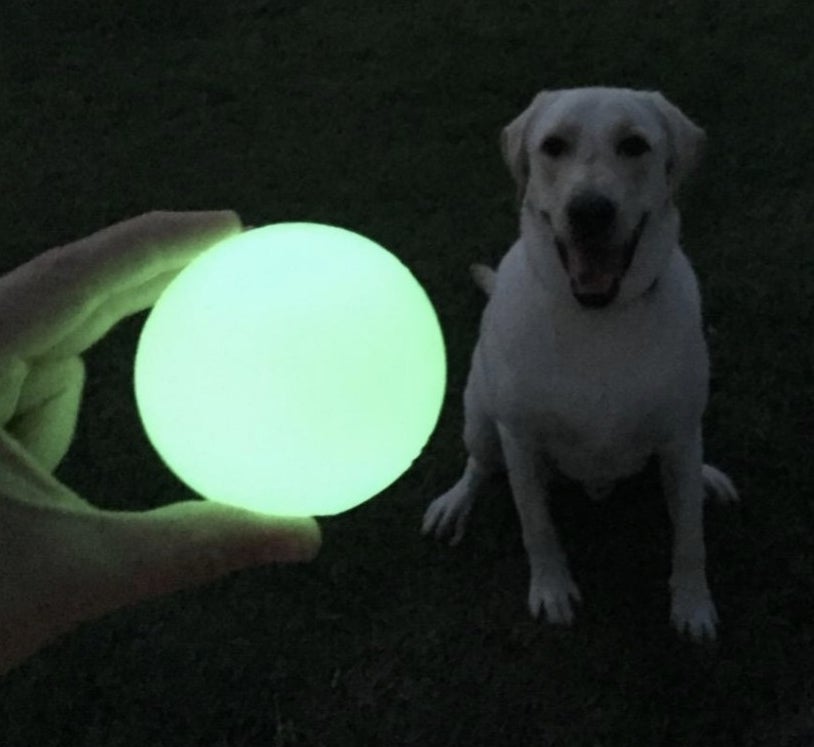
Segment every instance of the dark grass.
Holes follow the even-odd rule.
[[[226,745],[768,745],[803,747],[814,744],[814,532],[814,407],[812,189],[814,142],[810,4],[790,2],[501,2],[391,3],[144,0],[117,4],[35,0],[5,8],[0,26],[0,222],[4,233],[0,270],[6,270],[48,248],[148,209],[236,209],[248,225],[307,219],[347,226],[389,247],[414,271],[434,302],[447,335],[449,394],[436,432],[414,468],[376,501],[323,523],[325,549],[311,565],[252,570],[86,624],[0,681],[0,744],[14,746]],[[467,540],[454,550],[418,538],[421,511],[462,469],[461,394],[483,301],[467,276],[469,262],[498,259],[514,238],[513,187],[498,154],[496,135],[539,89],[597,83],[659,89],[708,130],[708,157],[683,194],[684,243],[701,277],[715,371],[706,426],[707,457],[733,474],[743,494],[742,507],[707,509],[709,576],[723,622],[718,645],[698,648],[678,640],[667,624],[669,525],[653,473],[627,483],[607,504],[592,506],[567,486],[558,492],[555,512],[585,603],[572,630],[554,630],[527,617],[527,568],[513,506],[503,481],[476,507]],[[134,511],[192,497],[161,465],[140,432],[129,380],[141,316],[125,321],[87,355],[89,382],[76,440],[58,475],[100,506]]]

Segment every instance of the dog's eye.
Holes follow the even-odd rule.
[[[547,155],[553,158],[556,158],[565,153],[568,148],[567,142],[561,137],[553,135],[545,138],[542,143],[541,150]]]
[[[638,157],[651,150],[649,144],[643,137],[637,135],[633,135],[624,138],[617,144],[617,153],[622,156],[629,157]]]

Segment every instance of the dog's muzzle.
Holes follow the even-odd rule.
[[[569,276],[572,294],[581,305],[587,308],[602,308],[610,304],[618,294],[622,279],[632,263],[649,214],[644,212],[630,237],[622,246],[609,246],[606,242],[589,238],[581,238],[568,242],[555,235],[555,243],[559,257],[565,271]],[[543,211],[543,218],[550,224],[550,216]]]

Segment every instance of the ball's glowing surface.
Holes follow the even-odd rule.
[[[134,376],[136,402],[147,436],[168,467],[186,484],[205,498],[265,513],[286,516],[331,515],[353,508],[385,489],[408,469],[428,441],[438,419],[446,382],[446,359],[441,329],[431,302],[412,274],[394,255],[362,236],[338,227],[307,223],[279,223],[233,235],[199,255],[165,289],[146,320],[137,347]]]

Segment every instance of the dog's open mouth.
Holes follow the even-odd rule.
[[[642,216],[627,242],[621,245],[612,245],[603,240],[585,239],[577,241],[567,241],[555,236],[556,247],[563,266],[570,279],[571,289],[574,296],[581,305],[591,308],[601,308],[610,304],[619,292],[621,280],[631,264],[648,216],[646,211]],[[548,219],[548,215],[544,213],[544,218]]]

